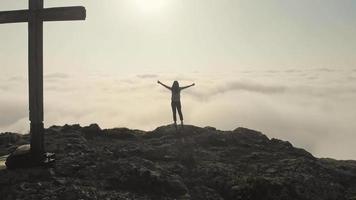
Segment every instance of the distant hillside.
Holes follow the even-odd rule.
[[[149,132],[124,128],[107,129],[102,130],[98,125],[94,124],[87,127],[81,127],[77,125],[53,126],[46,130],[46,151],[56,152],[57,162],[55,167],[50,169],[40,168],[12,170],[0,170],[0,200],[28,199],[65,200],[92,199],[108,200],[113,199],[158,199],[227,200],[347,200],[356,199],[356,161],[338,161],[330,159],[317,159],[305,150],[295,148],[288,142],[275,139],[271,139],[259,132],[243,128],[238,128],[232,131],[220,131],[210,127],[202,128],[188,125],[177,133],[173,126],[163,126]],[[28,143],[30,136],[11,133],[0,134],[0,156],[10,153],[19,145]]]

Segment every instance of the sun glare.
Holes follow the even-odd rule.
[[[134,0],[135,3],[139,8],[142,12],[149,13],[155,13],[159,12],[163,10],[167,7],[172,3],[172,0]]]

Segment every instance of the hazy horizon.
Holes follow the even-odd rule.
[[[196,83],[195,87],[182,92],[182,101],[185,123],[200,126],[213,126],[219,129],[228,130],[244,127],[261,131],[268,136],[290,141],[293,145],[306,149],[317,156],[356,160],[356,122],[356,56],[356,2],[351,0],[335,1],[330,0],[298,1],[267,0],[262,2],[242,0],[109,0],[103,1],[85,0],[66,0],[58,2],[45,0],[45,7],[84,5],[87,10],[87,20],[79,22],[56,22],[44,23],[45,126],[80,123],[84,126],[96,122],[103,128],[123,127],[151,130],[159,126],[171,123],[170,93],[156,83],[158,79],[170,86],[175,79],[182,85]],[[0,132],[8,131],[25,133],[29,130],[28,113],[27,57],[27,24],[0,24],[1,47],[0,52],[0,64],[2,71],[0,78]],[[9,1],[0,1],[0,10],[26,9],[29,0]]]

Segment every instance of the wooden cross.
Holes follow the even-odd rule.
[[[29,113],[30,125],[31,143],[30,141],[31,149],[31,153],[38,159],[44,152],[44,129],[43,122],[44,118],[43,109],[43,21],[58,21],[81,20],[85,20],[86,16],[86,11],[84,7],[68,7],[44,8],[44,0],[29,0],[29,10],[24,10],[8,11],[0,12],[0,24],[7,23],[11,23],[28,22],[28,46],[29,50],[28,59],[29,94]]]

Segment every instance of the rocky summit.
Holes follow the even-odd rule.
[[[45,140],[46,150],[56,154],[56,164],[52,167],[42,167],[12,170],[0,169],[0,200],[28,199],[35,200],[45,199],[52,200],[60,199],[67,200],[92,199],[106,200],[127,199],[159,199],[227,200],[356,200],[356,161],[339,161],[331,159],[318,159],[303,149],[295,148],[288,142],[275,139],[271,139],[259,132],[243,128],[238,128],[232,131],[221,131],[211,127],[202,128],[193,126],[186,126],[177,132],[173,126],[164,126],[148,132],[124,128],[102,129],[96,123],[86,127],[76,125],[54,126],[46,129]],[[15,150],[18,146],[29,143],[29,135],[21,135],[13,133],[2,133],[0,137],[0,156],[6,155]]]

